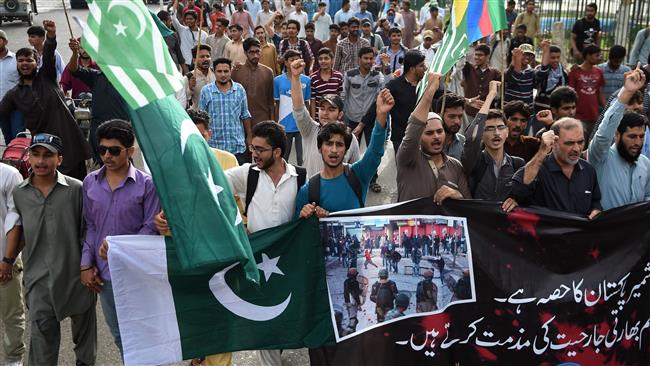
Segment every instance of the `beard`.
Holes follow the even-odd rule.
[[[27,74],[24,74],[20,73],[20,78],[26,80],[32,80],[36,77],[37,73],[37,68],[33,68],[35,69],[31,73]]]
[[[446,134],[450,135],[454,135],[460,130],[460,126],[454,126],[450,127],[446,125],[448,124],[443,123],[443,128]]]
[[[264,171],[270,168],[275,162],[275,158],[273,157],[270,158],[266,160],[262,160],[262,165],[260,168],[260,170]]]
[[[630,163],[635,163],[638,159],[641,153],[641,150],[635,155],[630,154],[627,149],[627,147],[623,144],[622,139],[617,143],[616,147],[619,154],[624,160]]]

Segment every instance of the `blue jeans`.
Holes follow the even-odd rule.
[[[11,113],[9,120],[4,120],[0,121],[0,127],[4,138],[6,146],[15,138],[18,133],[24,131],[24,120],[22,112],[15,110]]]
[[[123,359],[123,352],[121,339],[114,298],[111,280],[107,281],[105,279],[100,295],[100,299],[103,312],[105,319],[115,343],[119,350]]]

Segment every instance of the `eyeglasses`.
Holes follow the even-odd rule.
[[[499,125],[497,126],[487,126],[484,128],[484,132],[489,133],[493,133],[497,131],[503,131],[507,129],[507,126],[505,125]]]
[[[106,147],[108,146],[99,145],[98,148],[98,152],[100,156],[106,155],[104,154],[108,151],[110,155],[115,156],[119,156],[123,150],[127,150],[124,148],[118,146],[114,146]]]
[[[253,145],[249,145],[248,148],[251,153],[257,153],[255,154],[260,155],[263,153],[267,151],[273,150],[273,148],[266,148],[258,147]]]

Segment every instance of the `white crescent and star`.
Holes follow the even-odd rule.
[[[229,311],[238,316],[249,320],[258,321],[267,321],[275,318],[282,314],[286,309],[291,300],[291,292],[282,303],[271,306],[264,306],[258,305],[245,301],[235,294],[225,280],[225,274],[240,263],[235,263],[214,274],[209,282],[209,286],[217,301]],[[257,264],[258,269],[264,272],[267,282],[273,273],[284,275],[277,265],[280,257],[270,258],[264,253],[262,253],[262,262]]]
[[[120,21],[119,19],[118,24],[113,24],[116,30],[116,36],[119,35],[126,36],[125,30],[128,28],[122,24],[121,19]]]
[[[132,1],[113,1],[108,5],[108,9],[109,13],[114,6],[120,6],[124,7],[134,14],[138,21],[140,26],[139,32],[136,39],[140,39],[144,33],[146,28],[146,20],[141,11],[136,4]],[[122,32],[127,28],[122,25],[123,28]],[[113,25],[117,28],[119,25]],[[121,24],[121,20],[120,22],[117,24]],[[117,34],[120,34],[119,30]]]

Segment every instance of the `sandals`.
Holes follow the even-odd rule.
[[[380,193],[382,189],[381,186],[377,183],[375,182],[371,184],[370,187],[371,190],[376,193]]]

